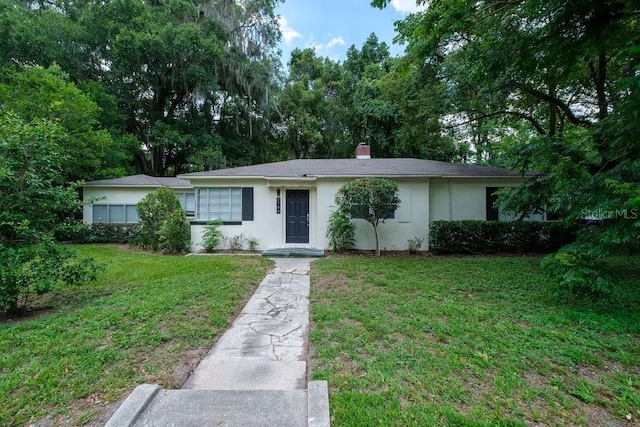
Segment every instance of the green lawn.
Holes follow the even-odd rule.
[[[50,308],[29,319],[4,320],[0,325],[0,426],[38,422],[49,425],[79,425],[95,422],[140,383],[158,383],[168,388],[179,388],[192,368],[212,345],[214,337],[223,331],[272,265],[269,261],[258,257],[232,256],[161,256],[97,245],[77,247],[81,253],[106,264],[106,269],[97,282],[78,288],[62,289],[38,302]]]
[[[396,426],[413,425],[486,426],[574,425],[599,426],[640,424],[640,284],[639,259],[619,260],[616,267],[634,291],[614,295],[621,303],[594,303],[561,301],[552,297],[538,268],[539,259],[525,257],[503,258],[381,258],[335,257],[314,262],[312,272],[312,376],[329,381],[331,414],[334,426]]]

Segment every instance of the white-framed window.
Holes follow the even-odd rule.
[[[208,221],[217,219],[223,221],[242,221],[242,187],[212,187],[210,188],[200,188],[196,189],[196,219],[202,221]]]
[[[179,200],[183,210],[185,211],[186,216],[191,217],[195,216],[195,194],[192,192],[179,192],[174,194]]]
[[[93,214],[92,223],[139,223],[139,218],[136,205],[97,204],[93,204]]]

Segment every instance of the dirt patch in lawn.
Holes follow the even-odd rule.
[[[0,324],[8,324],[17,323],[33,319],[49,314],[56,308],[47,304],[43,306],[32,306],[28,308],[19,310],[19,311],[12,313],[8,313],[0,312]]]
[[[336,291],[337,292],[345,292],[349,290],[349,285],[359,281],[361,279],[350,278],[342,273],[336,272],[334,273],[325,273],[321,275],[314,275],[311,282],[311,286],[318,292]]]

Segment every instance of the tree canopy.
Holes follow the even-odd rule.
[[[274,11],[277,0],[245,0],[241,2],[230,0],[211,2],[172,0],[166,2],[118,0],[103,2],[29,2],[2,0],[0,27],[3,39],[0,43],[0,60],[4,67],[11,64],[38,65],[47,68],[56,65],[68,76],[69,82],[92,97],[104,115],[98,122],[122,148],[128,159],[121,162],[135,167],[138,172],[160,176],[195,170],[260,161],[266,143],[271,105],[270,94],[279,62],[275,48],[280,36]],[[85,141],[91,148],[84,153],[100,153],[101,147],[88,137]],[[83,173],[82,178],[94,178]]]

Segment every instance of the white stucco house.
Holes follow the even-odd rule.
[[[135,204],[148,193],[161,186],[171,188],[181,201],[191,223],[192,250],[202,249],[202,234],[207,221],[217,219],[224,221],[221,231],[227,238],[241,234],[258,239],[260,249],[296,247],[325,249],[329,246],[326,231],[336,192],[342,185],[358,177],[371,176],[389,178],[398,184],[401,203],[394,216],[379,227],[382,250],[407,250],[409,238],[424,238],[423,250],[428,250],[430,224],[437,220],[511,220],[493,206],[497,188],[520,185],[525,178],[519,172],[507,169],[408,158],[400,159],[371,159],[368,154],[368,147],[359,146],[359,156],[353,159],[303,159],[185,174],[175,178],[156,178],[143,175],[87,182],[83,189],[85,222],[137,222]],[[354,219],[356,226],[356,249],[375,249],[375,238],[369,223],[361,219]],[[544,216],[536,216],[533,220],[544,220]]]

